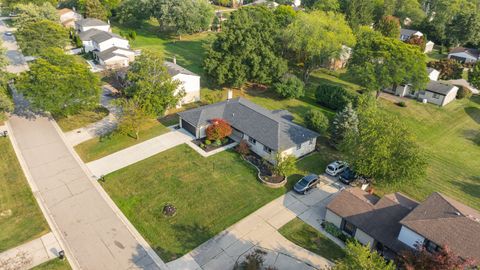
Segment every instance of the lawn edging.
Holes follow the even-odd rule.
[[[280,183],[275,183],[269,182],[263,179],[261,175],[260,169],[252,163],[246,159],[241,155],[241,158],[252,166],[257,170],[257,177],[260,181],[264,185],[275,189],[284,187],[288,181],[286,176]]]

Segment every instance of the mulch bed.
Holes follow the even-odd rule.
[[[258,155],[255,153],[251,151],[248,155],[244,156],[244,158],[257,167],[260,171],[260,175],[263,179],[264,181],[272,183],[281,183],[284,179],[284,177],[282,176],[273,175],[271,169],[273,165],[269,163],[263,159]]]
[[[211,143],[212,144],[206,145],[205,143],[206,139],[205,138],[193,140],[192,142],[196,145],[203,149],[205,152],[209,152],[225,146],[230,144],[234,142],[235,141],[228,137],[221,143],[223,144],[219,145],[216,145],[213,140]],[[205,146],[203,147],[202,148],[202,143]]]

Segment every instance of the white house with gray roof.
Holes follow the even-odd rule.
[[[237,141],[244,140],[248,142],[252,151],[273,163],[275,155],[279,152],[283,155],[292,155],[298,158],[308,154],[315,150],[316,140],[319,134],[313,131],[292,122],[293,117],[288,112],[283,110],[277,111],[270,111],[243,98],[236,98],[178,113],[180,126],[189,132],[197,138],[202,138],[206,137],[206,128],[209,126],[212,119],[219,118],[226,120],[231,126],[233,131],[231,138]]]
[[[79,33],[79,36],[82,41],[84,48],[85,52],[96,51],[94,50],[101,52],[114,47],[122,48],[126,49],[130,49],[129,41],[116,34],[109,32],[96,29],[90,29]]]
[[[77,31],[79,33],[87,31],[91,29],[96,29],[101,31],[110,32],[111,32],[111,28],[109,24],[105,22],[95,18],[84,18],[86,19],[79,20],[75,22],[75,28]]]
[[[181,84],[175,93],[178,94],[182,89],[185,93],[185,95],[176,106],[180,107],[184,104],[186,104],[200,101],[200,76],[182,67],[176,63],[176,59],[174,58],[173,62],[164,61],[164,64],[172,78],[181,82]]]
[[[130,62],[135,61],[135,52],[129,49],[122,48],[116,47],[112,47],[103,51],[94,51],[94,57],[98,62],[101,65],[108,69],[115,69],[119,68],[128,67]]]

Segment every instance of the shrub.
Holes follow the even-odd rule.
[[[216,140],[215,141],[215,145],[219,146],[222,145],[222,140],[218,139]]]
[[[321,111],[313,109],[309,110],[311,111],[308,111],[305,117],[307,127],[320,133],[325,133],[328,128],[329,124],[329,120],[328,119]]]
[[[353,95],[341,86],[334,85],[328,84],[322,84],[318,86],[316,93],[316,100],[319,104],[331,109],[336,110],[342,109],[349,103],[353,102]]]
[[[208,92],[203,98],[202,96],[202,101],[207,104],[211,104],[216,103],[222,101],[223,97],[223,93],[219,91],[216,91],[212,92]]]
[[[436,61],[432,61],[427,64],[427,66],[435,69],[439,71],[440,71],[440,79],[445,80],[457,79],[461,79],[462,77],[463,70],[463,66],[457,61],[453,59],[441,59],[443,60]]]
[[[459,99],[470,98],[472,96],[472,92],[467,88],[462,86],[458,86],[459,88],[459,90],[458,90],[456,98]]]
[[[400,107],[407,107],[407,104],[403,101],[399,101],[401,102],[397,102],[396,105],[398,105]]]
[[[298,98],[303,97],[305,93],[303,81],[298,78],[295,75],[290,74],[283,76],[279,81],[279,82],[274,83],[273,86],[274,91],[280,95],[285,98]]]
[[[341,230],[334,225],[334,224],[327,221],[325,221],[322,223],[322,227],[323,227],[325,231],[341,240],[346,243],[347,241],[351,241],[355,239],[354,238],[344,234]]]
[[[281,176],[285,177],[295,172],[296,166],[296,160],[295,156],[291,155],[282,155],[281,153],[277,153],[275,157],[275,164],[272,169],[273,174],[276,176]]]
[[[206,145],[202,143],[200,144],[200,148],[205,149]]]
[[[132,31],[128,33],[130,34],[128,35],[131,40],[135,40],[137,36],[137,35],[136,31]]]
[[[222,119],[211,119],[211,124],[207,127],[206,132],[208,141],[209,140],[220,140],[232,134],[232,129],[229,123]]]
[[[244,156],[249,154],[250,153],[250,149],[248,143],[247,144],[246,140],[241,140],[237,147],[236,146],[236,150],[240,155]]]
[[[205,139],[205,145],[210,145],[211,143],[211,141],[207,139],[206,141]]]

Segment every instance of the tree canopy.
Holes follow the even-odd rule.
[[[18,15],[15,20],[14,19],[15,24],[18,28],[23,26],[28,23],[34,22],[38,22],[43,20],[47,20],[55,22],[59,22],[59,17],[56,9],[51,3],[47,2],[37,4],[31,3],[22,4],[18,4],[14,6],[15,11]]]
[[[147,115],[158,117],[163,115],[166,110],[176,105],[184,95],[184,90],[180,86],[180,82],[172,79],[165,65],[161,54],[150,50],[144,50],[132,65],[127,74],[127,79],[131,84],[125,91],[128,97],[133,99]]]
[[[345,21],[343,15],[331,12],[314,11],[309,13],[300,12],[292,24],[289,25],[285,31],[283,37],[286,47],[292,54],[295,62],[303,65],[303,80],[307,81],[312,71],[320,67],[328,61],[339,58],[343,50],[343,46],[353,46],[355,43],[355,38],[350,28]]]
[[[36,110],[47,111],[55,115],[71,115],[93,107],[98,104],[100,96],[99,78],[91,72],[83,62],[73,56],[65,54],[62,49],[54,48],[50,48],[39,58],[30,64],[30,70],[21,74],[17,81],[16,86],[18,91],[23,94],[26,99],[30,101],[32,108]]]
[[[207,50],[204,66],[206,72],[216,84],[238,87],[248,81],[256,83],[269,84],[277,80],[283,76],[287,70],[287,64],[285,60],[278,56],[278,38],[280,29],[272,11],[264,7],[244,7],[232,13],[228,21],[224,23],[222,32],[218,34],[216,38]]]
[[[38,56],[45,50],[51,48],[58,48],[63,49],[69,42],[69,35],[68,30],[58,23],[46,20],[42,20],[35,22],[29,22],[21,26],[16,33],[16,37],[20,47],[24,54]]]
[[[94,18],[96,18],[105,21],[107,20],[109,16],[109,12],[105,6],[98,0],[82,0],[81,3],[82,7],[84,7],[80,9],[83,10],[85,17]]]
[[[356,241],[349,241],[346,246],[346,256],[342,259],[336,261],[336,265],[332,266],[332,270],[395,270],[396,267],[393,261],[387,262],[385,260],[381,255],[374,251],[371,251],[368,245],[364,246]]]
[[[411,85],[414,90],[424,89],[429,80],[426,69],[425,56],[417,47],[404,43],[399,40],[382,36],[380,33],[363,28],[359,35],[359,41],[353,51],[352,57],[349,63],[349,72],[356,81],[370,91],[380,91],[385,88],[407,83]]]
[[[385,37],[396,38],[400,37],[400,23],[398,18],[393,16],[385,16],[375,25],[375,29],[384,35]]]

